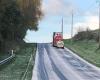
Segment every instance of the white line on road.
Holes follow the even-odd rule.
[[[33,70],[33,75],[32,73],[33,77],[32,75],[32,80],[38,80],[38,60],[39,56],[38,52],[38,48],[37,48],[35,60],[35,62]]]

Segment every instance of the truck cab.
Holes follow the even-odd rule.
[[[56,47],[60,48],[64,48],[64,46],[63,37],[61,32],[54,32],[53,35],[53,46]]]

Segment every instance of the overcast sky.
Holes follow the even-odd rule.
[[[78,32],[76,31],[80,28],[79,27],[83,29],[86,29],[88,27],[92,30],[98,29],[98,3],[96,3],[96,0],[43,0],[42,3],[42,10],[44,14],[43,20],[39,21],[39,26],[38,24],[39,30],[37,32],[31,31],[27,31],[27,36],[26,34],[25,40],[28,42],[40,42],[38,43],[45,42],[51,42],[52,40],[53,31],[54,32],[60,32],[61,30],[61,20],[63,16],[64,22],[64,38],[69,38],[71,33],[71,21],[72,11],[73,9],[74,17],[74,34]]]

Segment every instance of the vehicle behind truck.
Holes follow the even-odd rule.
[[[64,48],[63,36],[61,32],[54,32],[53,35],[53,46],[56,47],[60,48]]]

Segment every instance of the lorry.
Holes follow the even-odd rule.
[[[53,46],[59,48],[64,48],[63,36],[61,32],[54,32],[53,35]]]

